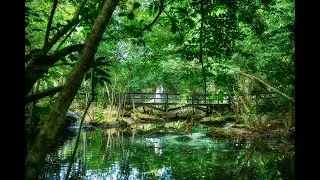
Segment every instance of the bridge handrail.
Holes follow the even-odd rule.
[[[238,101],[238,98],[234,96],[230,96],[229,94],[224,94],[223,99],[212,99],[209,95],[205,96],[204,94],[192,94],[186,97],[186,99],[178,97],[179,96],[183,94],[173,93],[145,93],[131,92],[127,92],[126,95],[127,95],[126,102],[131,102],[135,101],[135,103],[164,103],[162,102],[170,103],[174,103],[177,101],[181,100],[185,100],[193,104],[200,104],[204,103],[215,104],[216,101],[218,103],[216,104],[225,103],[231,103],[231,101],[235,102]],[[277,96],[265,97],[266,94],[275,94],[275,92],[270,92],[268,93],[253,94],[249,94],[253,99],[257,98],[257,94],[259,97],[259,99],[266,99],[277,98]],[[155,97],[155,95],[161,95],[161,97]],[[238,96],[243,97],[241,94]],[[160,102],[156,100],[161,100]]]

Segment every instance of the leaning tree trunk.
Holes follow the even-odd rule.
[[[77,92],[80,87],[85,74],[88,70],[93,60],[104,32],[107,24],[110,19],[115,8],[117,6],[118,0],[106,0],[101,11],[95,21],[91,33],[87,38],[85,42],[84,48],[77,61],[64,87],[59,94],[56,101],[48,115],[48,118],[40,132],[36,138],[35,143],[28,152],[26,159],[26,169],[27,167],[26,178],[29,179],[36,179],[41,169],[41,165],[44,163],[46,155],[49,149],[49,145],[53,142],[58,130],[63,122],[68,109]]]

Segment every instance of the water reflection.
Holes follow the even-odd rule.
[[[256,143],[239,140],[221,140],[208,138],[203,134],[202,130],[194,133],[175,134],[168,134],[155,137],[150,137],[138,136],[133,133],[128,135],[123,131],[115,129],[110,129],[82,133],[75,162],[72,165],[71,179],[144,179],[236,179],[253,179],[294,179],[294,167],[293,153],[270,150],[258,150]],[[41,175],[40,179],[65,179],[67,168],[69,164],[69,158],[75,145],[75,139],[65,141],[65,145],[58,150],[48,155],[44,173]],[[181,136],[188,137],[185,141],[178,141]]]
[[[161,156],[163,153],[163,140],[159,138],[146,138],[148,146],[151,147],[153,147],[156,155]]]

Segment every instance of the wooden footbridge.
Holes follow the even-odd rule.
[[[188,107],[192,107],[206,112],[210,112],[223,109],[227,109],[231,108],[231,98],[227,96],[221,100],[215,100],[207,98],[203,95],[195,95],[186,97],[180,94],[170,93],[127,93],[125,99],[125,104],[126,108],[149,107],[160,111],[167,112],[173,111],[181,109]]]
[[[225,97],[219,100],[211,98],[202,94],[199,94],[190,96],[186,96],[181,94],[171,93],[149,93],[131,92],[127,92],[124,97],[124,103],[121,103],[126,107],[124,108],[130,109],[140,107],[148,107],[164,112],[168,112],[182,109],[188,107],[192,107],[196,109],[202,110],[202,111],[211,113],[215,111],[224,111],[226,110],[231,111],[232,109],[231,107],[233,103],[240,100],[234,96],[230,96],[226,94],[222,96]],[[258,103],[258,99],[269,99],[277,98],[275,93],[262,93],[251,95],[251,98]]]

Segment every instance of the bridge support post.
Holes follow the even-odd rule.
[[[168,94],[166,94],[165,108],[165,115],[167,115],[168,109],[169,108],[168,105]]]

